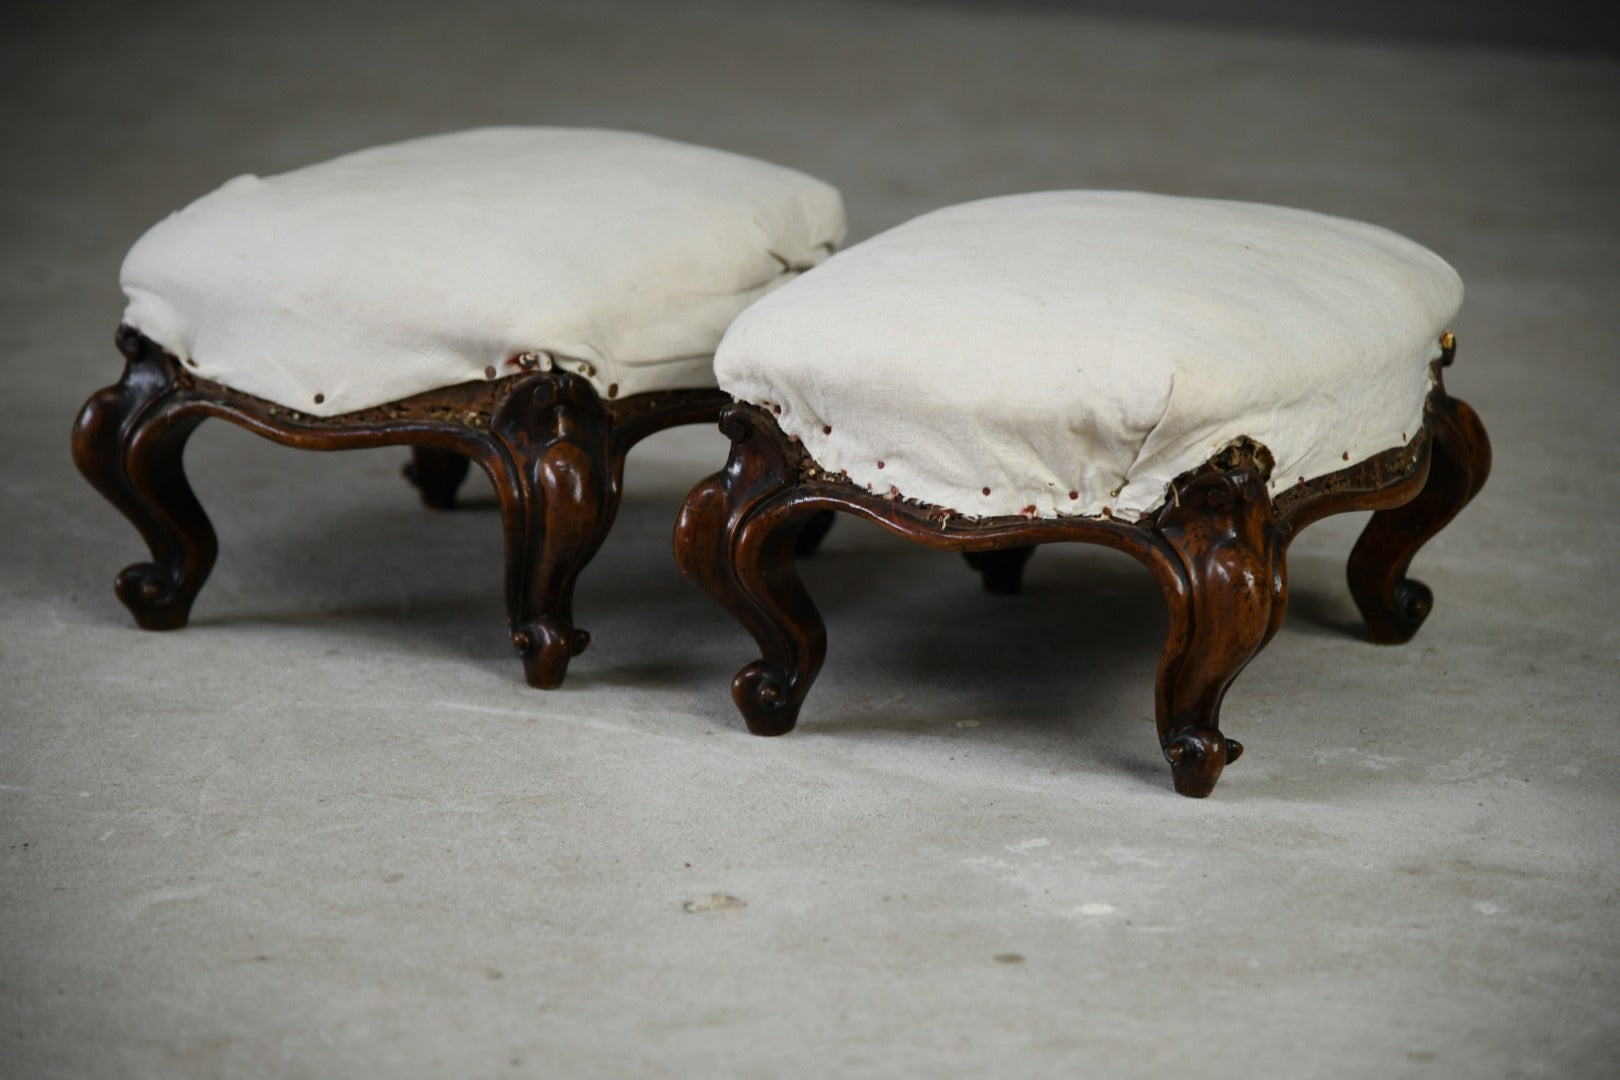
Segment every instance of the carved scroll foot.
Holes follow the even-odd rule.
[[[1164,747],[1164,754],[1171,767],[1175,790],[1182,795],[1195,798],[1207,797],[1212,791],[1225,766],[1237,760],[1243,754],[1243,746],[1237,741],[1223,736],[1217,729],[1189,729],[1184,731]]]
[[[506,591],[513,646],[523,661],[528,685],[551,690],[562,683],[569,661],[587,647],[590,635],[573,625],[572,604],[576,578],[598,550],[612,522],[618,506],[623,457],[613,440],[612,423],[590,383],[572,374],[548,374],[517,384],[492,413],[490,431],[499,450],[485,461],[501,503],[506,545]]]
[[[558,617],[544,617],[521,624],[514,622],[512,636],[514,649],[524,664],[526,681],[531,686],[542,689],[555,689],[563,682],[570,660],[584,651],[590,640],[588,632],[574,628],[569,620]]]
[[[753,636],[763,655],[739,671],[733,682],[732,697],[752,734],[779,735],[794,728],[801,705],[825,657],[826,633],[819,614],[797,575],[794,560],[804,527],[817,511],[798,500],[789,447],[772,421],[753,406],[732,405],[721,414],[721,428],[733,441],[727,467],[696,486],[682,505],[675,532],[676,560],[684,576],[714,596]]]
[[[988,592],[1001,595],[1016,595],[1021,592],[1025,566],[1034,553],[1035,545],[1026,545],[992,550],[962,553],[969,566],[981,573],[984,589]]]
[[[401,469],[405,478],[417,488],[424,506],[436,510],[449,510],[454,508],[458,491],[468,472],[471,462],[466,456],[450,451],[429,447],[417,446],[412,448],[412,460]]]
[[[1352,595],[1365,622],[1370,640],[1379,644],[1401,644],[1411,639],[1432,609],[1433,595],[1427,586],[1406,576],[1411,561],[1421,547],[1447,525],[1482,488],[1490,472],[1491,446],[1479,417],[1466,403],[1437,392],[1432,399],[1433,423],[1428,478],[1419,494],[1407,504],[1374,513],[1348,559],[1347,574]]]
[[[170,411],[183,377],[170,358],[149,341],[130,329],[121,327],[116,341],[127,362],[121,382],[93,394],[80,411],[72,433],[73,458],[83,476],[138,529],[154,560],[130,565],[117,577],[114,591],[143,629],[172,630],[186,625],[192,603],[214,564],[218,544],[209,520],[188,485],[182,464],[184,446],[201,417],[176,417]]]
[[[1263,472],[1253,467],[1206,471],[1177,486],[1177,498],[1160,514],[1155,531],[1165,545],[1149,562],[1164,589],[1169,606],[1170,627],[1157,681],[1156,708],[1160,742],[1179,794],[1202,798],[1211,793],[1225,766],[1240,757],[1243,747],[1220,732],[1220,711],[1224,695],[1235,678],[1275,631],[1286,608],[1286,575]]]

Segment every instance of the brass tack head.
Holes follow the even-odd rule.
[[[619,387],[617,383],[609,384],[607,391],[607,396],[611,399],[616,397],[619,391]]]
[[[323,403],[325,400],[325,396],[321,393],[314,394],[313,402],[318,405]]]
[[[1071,501],[1079,499],[1079,492],[1071,490],[1068,494]]]
[[[832,428],[828,425],[823,425],[821,430],[823,435],[830,435]]]
[[[497,374],[496,368],[492,366],[487,366],[484,370],[485,377],[491,379],[495,378]]]
[[[991,488],[987,486],[982,489],[983,495],[988,496],[991,494]]]
[[[1441,335],[1439,343],[1442,349],[1450,350],[1455,347],[1455,338],[1454,333],[1450,331],[1446,331]]]
[[[885,468],[885,462],[882,460],[878,460],[876,463],[877,468],[881,469]]]

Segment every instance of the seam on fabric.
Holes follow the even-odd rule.
[[[1122,491],[1134,481],[1135,474],[1141,465],[1148,445],[1154,436],[1163,426],[1168,418],[1173,401],[1176,382],[1175,371],[1169,374],[1169,384],[1165,398],[1165,404],[1160,416],[1149,429],[1142,441],[1132,462],[1126,471],[1121,483],[1109,493],[1116,500]],[[1160,504],[1164,501],[1161,497]]]

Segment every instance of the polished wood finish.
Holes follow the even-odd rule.
[[[684,575],[713,595],[752,633],[762,655],[737,672],[731,694],[751,733],[773,735],[791,731],[826,653],[826,629],[794,566],[798,541],[814,515],[835,511],[852,514],[929,547],[962,551],[985,575],[987,589],[1014,592],[1033,545],[1058,541],[1088,541],[1128,552],[1150,569],[1166,598],[1171,619],[1155,686],[1158,738],[1178,793],[1205,797],[1243,747],[1220,730],[1220,706],[1233,680],[1279,629],[1287,609],[1286,548],[1302,528],[1328,514],[1358,509],[1379,510],[1351,561],[1352,583],[1375,640],[1387,640],[1373,616],[1400,607],[1411,555],[1478,491],[1488,469],[1488,443],[1471,408],[1447,396],[1437,379],[1424,426],[1409,443],[1324,477],[1267,495],[1273,459],[1265,447],[1241,438],[1205,464],[1175,480],[1165,507],[1135,522],[1106,518],[971,518],[866,490],[826,471],[778,428],[770,412],[741,403],[723,410],[719,425],[733,442],[726,467],[696,486],[683,505],[675,531],[676,559]]]
[[[1440,395],[1433,408],[1435,436],[1427,483],[1419,496],[1404,504],[1375,513],[1355,545],[1346,568],[1349,586],[1373,643],[1402,644],[1412,637],[1432,609],[1433,595],[1427,586],[1406,576],[1411,560],[1424,543],[1440,532],[1481,489],[1490,473],[1491,445],[1476,412],[1463,401]],[[1448,347],[1443,362],[1450,364],[1453,350]]]
[[[149,547],[153,561],[134,564],[118,575],[116,593],[143,629],[173,629],[183,626],[216,557],[216,536],[185,478],[181,459],[187,438],[204,418],[220,417],[283,445],[322,451],[406,444],[416,450],[411,475],[429,505],[449,506],[469,461],[488,473],[500,502],[505,543],[505,589],[511,637],[530,685],[551,689],[562,682],[570,659],[587,647],[589,635],[574,626],[572,603],[576,579],[604,539],[618,508],[625,455],[637,441],[668,426],[712,420],[729,397],[716,390],[684,390],[603,400],[581,376],[557,372],[528,372],[490,382],[466,383],[331,419],[310,416],[190,375],[174,357],[131,328],[121,327],[116,340],[127,362],[121,381],[92,395],[80,412],[72,437],[74,460],[85,477],[134,524]]]

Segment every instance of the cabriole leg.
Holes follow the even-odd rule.
[[[1156,686],[1156,716],[1161,747],[1171,766],[1176,791],[1189,797],[1208,796],[1225,766],[1240,757],[1243,746],[1220,731],[1220,708],[1228,687],[1279,626],[1287,603],[1283,560],[1263,477],[1251,471],[1211,471],[1198,476],[1179,489],[1176,502],[1162,511],[1156,531],[1169,550],[1149,560],[1166,594],[1171,622]]]
[[[85,478],[139,530],[154,560],[129,566],[116,578],[115,591],[141,628],[152,630],[176,629],[186,625],[192,603],[209,574],[217,554],[217,540],[210,523],[185,478],[182,462],[184,446],[201,418],[182,415],[174,409],[181,376],[171,359],[149,340],[125,326],[116,338],[127,363],[121,382],[97,392],[83,406],[72,432],[73,460]]]
[[[572,602],[577,577],[600,547],[618,508],[621,461],[614,457],[611,423],[592,387],[579,377],[558,373],[516,386],[494,411],[490,427],[499,449],[486,463],[501,502],[506,543],[506,591],[513,646],[524,661],[527,683],[542,689],[553,689],[562,683],[569,661],[587,647],[590,635],[573,625]]]
[[[793,475],[781,435],[772,422],[751,406],[733,405],[722,414],[721,427],[734,442],[726,468],[698,485],[684,501],[675,531],[676,560],[684,576],[710,593],[752,634],[763,655],[740,670],[733,681],[733,699],[752,734],[775,735],[790,731],[826,653],[825,625],[796,573],[795,558],[805,525],[817,512],[794,504]]]
[[[449,510],[454,508],[458,491],[468,472],[471,462],[465,455],[432,447],[416,446],[412,448],[412,460],[403,467],[403,475],[418,489],[424,506],[435,510]]]
[[[1349,557],[1347,575],[1351,592],[1374,644],[1400,644],[1410,640],[1432,609],[1433,595],[1427,586],[1406,576],[1411,561],[1422,546],[1448,524],[1482,488],[1490,471],[1491,446],[1476,412],[1464,402],[1437,392],[1433,399],[1432,444],[1427,482],[1412,502],[1374,513]]]

